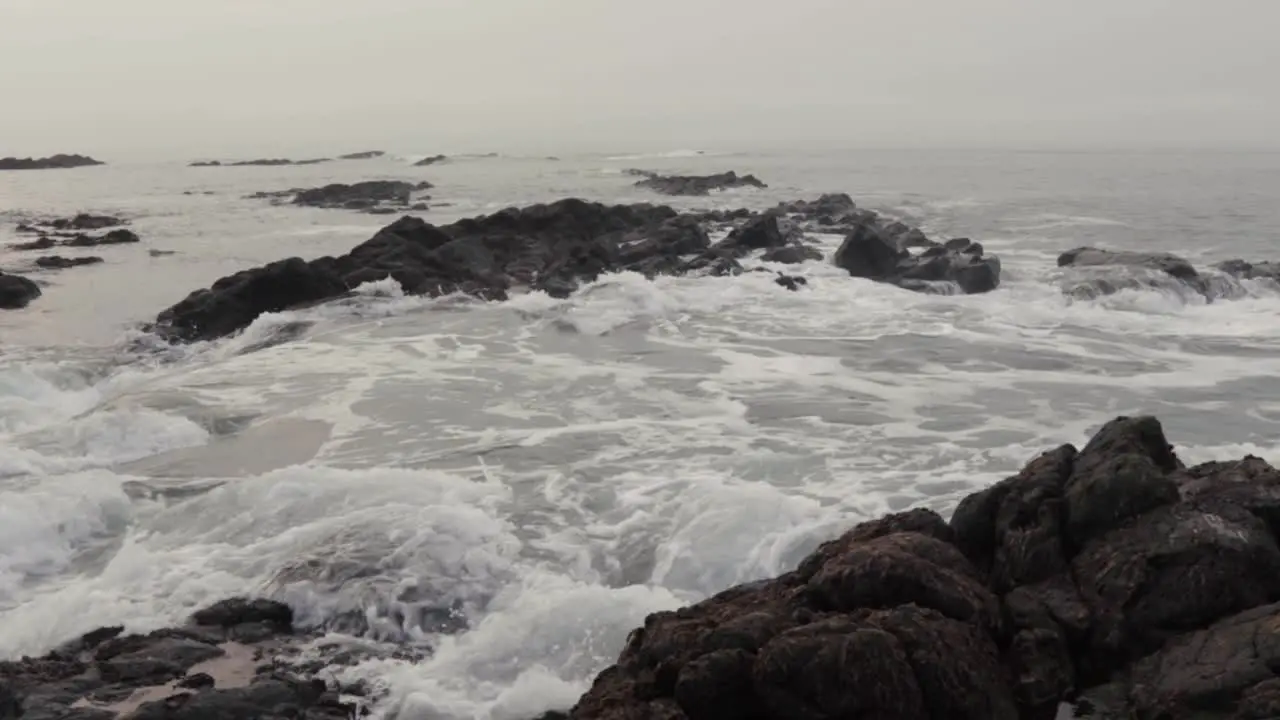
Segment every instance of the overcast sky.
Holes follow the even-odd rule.
[[[402,152],[747,149],[895,147],[1144,148],[1280,148],[1280,0],[518,0],[0,0],[0,155],[86,152],[101,156],[315,154],[379,147]]]

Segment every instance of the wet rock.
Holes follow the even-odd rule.
[[[714,246],[719,254],[741,257],[755,250],[783,248],[788,244],[788,236],[776,215],[765,215],[749,221],[730,232],[728,236]]]
[[[392,206],[403,207],[408,205],[415,188],[411,183],[400,181],[366,181],[349,185],[339,183],[306,190],[297,193],[292,200],[292,204],[323,208],[358,209],[372,210],[384,206]]]
[[[192,616],[192,621],[198,626],[211,626],[228,628],[247,623],[264,623],[274,626],[282,632],[287,632],[292,628],[293,618],[293,610],[287,605],[274,601],[258,598],[231,598],[195,612]]]
[[[16,243],[10,246],[14,250],[26,251],[31,250],[42,250],[51,248],[58,244],[56,238],[47,235],[43,235],[35,240],[22,243]]]
[[[645,179],[635,182],[636,186],[667,195],[680,196],[707,196],[710,192],[742,187],[766,188],[768,186],[753,175],[738,176],[734,171],[704,176],[669,176],[633,170],[631,174],[643,175]]]
[[[105,245],[128,244],[140,242],[139,236],[131,230],[120,228],[108,232],[103,235],[95,236],[80,234],[68,239],[62,243],[69,247],[87,247]]]
[[[1253,280],[1262,279],[1280,283],[1280,262],[1266,262],[1252,263],[1238,259],[1233,259],[1217,264],[1216,269],[1233,277]]]
[[[990,292],[999,286],[1000,262],[995,256],[985,256],[980,244],[969,242],[947,246],[932,244],[922,253],[914,254],[900,246],[899,241],[871,222],[860,222],[846,238],[834,256],[834,263],[854,276],[897,285],[906,289],[923,292],[946,292],[950,287],[966,294]]]
[[[215,687],[216,683],[215,679],[211,676],[205,673],[196,673],[185,677],[177,683],[177,687],[189,689],[201,690]]]
[[[784,245],[786,246],[772,248],[766,251],[760,258],[765,261],[786,264],[797,264],[808,261],[820,261],[824,259],[823,253],[815,248],[803,245]]]
[[[358,152],[341,155],[337,158],[344,160],[358,160],[379,158],[387,154],[383,151],[376,151],[368,151]]]
[[[1117,266],[1139,267],[1164,273],[1176,278],[1185,279],[1198,277],[1196,269],[1185,259],[1171,254],[1161,253],[1147,253],[1107,250],[1088,247],[1080,247],[1068,251],[1059,256],[1057,263],[1059,267],[1084,267]]]
[[[103,258],[96,256],[66,257],[56,256],[42,256],[36,259],[33,263],[38,267],[46,269],[64,269],[86,265],[98,264],[104,262]]]
[[[101,165],[106,164],[87,156],[75,154],[59,154],[42,158],[24,158],[10,157],[0,158],[0,170],[64,169]]]
[[[426,157],[418,161],[413,164],[414,167],[424,167],[440,163],[448,160],[447,156],[443,155],[432,156]]]
[[[791,276],[780,274],[775,279],[775,283],[789,290],[797,291],[802,287],[807,285],[807,279],[800,276]]]
[[[24,308],[32,301],[41,295],[41,290],[36,283],[24,277],[0,272],[0,309],[12,310]]]
[[[100,215],[82,213],[69,218],[57,218],[45,223],[50,227],[60,230],[73,230],[77,231],[96,230],[118,227],[125,224],[124,220],[116,216]]]

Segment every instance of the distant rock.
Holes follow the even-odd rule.
[[[104,262],[103,258],[95,256],[67,257],[54,255],[55,256],[41,256],[34,261],[35,266],[45,269],[64,269],[87,265],[98,264]]]
[[[269,159],[258,159],[239,161],[198,161],[190,163],[189,167],[240,167],[251,166],[270,167],[312,165],[322,163],[331,162],[332,158],[319,158],[300,160],[295,160],[280,158],[271,158]]]
[[[84,247],[136,243],[140,241],[139,236],[131,230],[120,228],[108,232],[99,236],[92,236],[83,234],[77,235],[67,240],[63,244],[70,247]]]
[[[33,300],[41,296],[41,291],[36,283],[24,277],[0,272],[0,309],[20,309],[25,307]]]
[[[55,237],[44,235],[34,240],[27,242],[11,244],[10,248],[14,250],[25,251],[50,249],[59,243]]]
[[[58,230],[97,230],[122,226],[126,221],[118,217],[112,216],[82,213],[69,218],[59,218],[49,221],[47,225]]]
[[[448,160],[447,156],[443,155],[436,155],[421,159],[413,164],[414,167],[423,167],[433,165]]]
[[[75,154],[60,154],[43,158],[20,158],[12,157],[0,158],[0,170],[64,169],[102,165],[106,164],[91,157]]]
[[[152,248],[148,250],[148,254],[152,257],[158,257],[167,256],[171,255],[176,254],[176,251],[159,249]]]
[[[372,214],[388,214],[411,209],[422,210],[428,207],[420,200],[413,206],[414,194],[433,187],[429,182],[410,183],[403,181],[378,180],[347,184],[337,183],[315,188],[295,188],[290,190],[257,192],[247,197],[254,199],[267,199],[273,203],[320,208],[354,210]]]
[[[643,176],[643,179],[635,183],[636,186],[652,190],[661,194],[677,196],[706,196],[712,191],[716,191],[740,187],[766,188],[768,186],[753,175],[739,176],[733,171],[707,176],[666,176],[642,170],[630,169],[627,174]]]
[[[357,160],[372,159],[382,157],[386,154],[384,151],[373,150],[375,151],[367,151],[345,154],[339,156],[339,159],[346,160]]]
[[[863,221],[848,235],[835,254],[834,263],[854,276],[891,284],[918,292],[948,293],[954,289],[965,294],[985,293],[996,289],[999,285],[1001,265],[998,257],[985,255],[983,246],[962,237],[941,245],[925,239],[929,244],[923,252],[913,254],[879,224]]]

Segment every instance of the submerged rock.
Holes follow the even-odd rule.
[[[705,176],[668,176],[637,170],[629,170],[629,174],[645,176],[642,180],[635,182],[636,186],[667,195],[702,196],[714,191],[743,187],[765,188],[768,186],[753,175],[740,176],[734,171]]]
[[[999,286],[1001,265],[998,257],[985,255],[981,245],[964,238],[956,239],[943,244],[934,243],[908,230],[899,232],[897,239],[877,223],[864,221],[857,224],[835,253],[834,263],[854,276],[896,285],[911,290],[923,292],[946,292],[953,287],[966,294],[990,292]],[[903,236],[910,236],[913,245],[927,243],[925,251],[914,254],[904,247]]]
[[[1076,298],[1090,299],[1127,290],[1155,289],[1186,296],[1198,295],[1211,301],[1246,296],[1249,291],[1240,280],[1259,280],[1280,283],[1280,263],[1264,262],[1255,264],[1239,259],[1222,262],[1203,272],[1183,258],[1174,254],[1120,251],[1083,247],[1064,252],[1058,259],[1058,267],[1071,270],[1063,291]]]
[[[24,277],[0,272],[0,309],[20,309],[25,307],[33,300],[41,296],[41,291],[36,283]]]
[[[63,269],[87,265],[98,264],[104,262],[103,258],[96,256],[66,257],[54,255],[55,256],[42,256],[36,259],[34,263],[38,267],[46,269]]]
[[[1183,468],[1154,417],[1121,418],[1105,425],[1081,451],[1066,445],[1032,460],[1021,473],[962,500],[949,523],[929,510],[911,510],[864,523],[817,549],[792,572],[725,591],[682,610],[652,614],[633,632],[615,664],[600,674],[569,715],[576,720],[667,718],[671,720],[766,720],[869,717],[915,720],[946,718],[1050,720],[1086,689],[1115,685],[1119,716],[1171,720],[1232,720],[1271,717],[1280,706],[1280,633],[1280,550],[1276,542],[1280,472],[1258,458]]]
[[[53,156],[41,158],[24,158],[10,157],[0,158],[0,170],[64,169],[101,165],[106,164],[91,157],[75,154],[58,154]]]

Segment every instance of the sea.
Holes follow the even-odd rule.
[[[265,595],[293,604],[302,624],[338,638],[418,647],[420,654],[371,660],[349,669],[388,693],[379,715],[436,720],[519,720],[572,705],[647,613],[680,607],[733,585],[786,572],[822,541],[881,513],[925,506],[947,514],[963,496],[1007,476],[1044,449],[1076,442],[1117,414],[1155,413],[1186,463],[1253,455],[1280,459],[1280,287],[1251,282],[1240,297],[1211,300],[1172,283],[1090,298],[1071,295],[1057,254],[1078,246],[1177,253],[1202,266],[1225,259],[1280,260],[1280,154],[876,150],[802,153],[644,153],[466,156],[418,169],[413,152],[309,166],[196,168],[187,160],[0,175],[0,268],[37,279],[45,294],[23,311],[0,311],[0,659],[42,653],[87,630],[118,623],[139,632],[179,623],[196,608],[233,595]],[[1004,262],[1001,288],[979,296],[924,295],[852,277],[825,261],[789,269],[809,282],[791,293],[760,272],[730,278],[605,276],[566,300],[531,292],[503,302],[405,297],[392,282],[374,283],[341,302],[263,316],[238,337],[187,346],[165,346],[139,328],[157,312],[222,276],[278,259],[342,254],[394,218],[269,204],[249,194],[365,179],[428,180],[436,185],[425,219],[435,223],[570,196],[605,202],[665,202],[681,209],[758,208],[835,191],[941,238],[973,237]],[[82,212],[125,215],[141,244],[62,251],[103,256],[105,263],[55,272],[30,272],[31,254],[7,250],[24,218]],[[671,173],[750,172],[770,185],[697,198],[661,198],[633,186],[628,167]],[[815,237],[830,253],[841,238]]]

